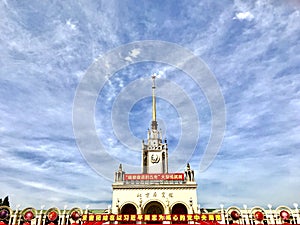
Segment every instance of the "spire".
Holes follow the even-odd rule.
[[[154,73],[152,76],[152,130],[157,130],[156,112],[156,103],[155,88],[155,80],[156,76]]]

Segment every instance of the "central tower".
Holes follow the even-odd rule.
[[[154,74],[152,77],[152,118],[151,129],[148,129],[147,141],[142,141],[142,173],[146,174],[149,173],[168,173],[168,150],[167,141],[162,142],[162,134],[160,130],[158,130],[158,126],[156,118],[156,109],[155,80],[156,76]]]
[[[166,140],[162,141],[162,132],[158,127],[156,115],[156,97],[155,93],[156,87],[155,82],[156,76],[152,75],[152,119],[150,127],[148,130],[147,139],[142,141],[141,168],[141,173],[127,174],[123,169],[121,164],[115,174],[115,179],[112,185],[113,191],[113,195],[111,212],[114,214],[123,214],[124,216],[130,214],[144,214],[146,219],[151,214],[156,214],[152,217],[156,219],[156,223],[163,223],[158,221],[158,215],[163,214],[193,214],[198,211],[197,204],[197,185],[194,178],[194,172],[188,163],[185,171],[181,173],[180,172],[172,173],[168,172],[168,146]]]

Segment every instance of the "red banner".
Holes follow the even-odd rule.
[[[180,181],[184,180],[184,174],[182,173],[170,173],[166,174],[125,174],[125,180],[180,180]]]
[[[82,217],[82,221],[86,221],[90,222],[95,221],[107,222],[108,221],[113,222],[111,221],[133,222],[139,221],[150,222],[156,222],[168,221],[179,222],[192,221],[196,222],[205,221],[221,221],[221,214],[84,214]]]

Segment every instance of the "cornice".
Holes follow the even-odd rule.
[[[120,189],[128,189],[134,190],[148,189],[146,190],[153,189],[157,190],[159,189],[163,190],[168,189],[195,189],[197,188],[197,184],[196,183],[193,183],[189,184],[162,184],[164,185],[156,184],[138,184],[140,185],[134,184],[113,184],[112,186],[113,190]]]

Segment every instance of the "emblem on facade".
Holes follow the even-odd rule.
[[[151,157],[151,162],[153,163],[157,163],[161,160],[160,159],[159,155],[155,154],[152,154]]]

